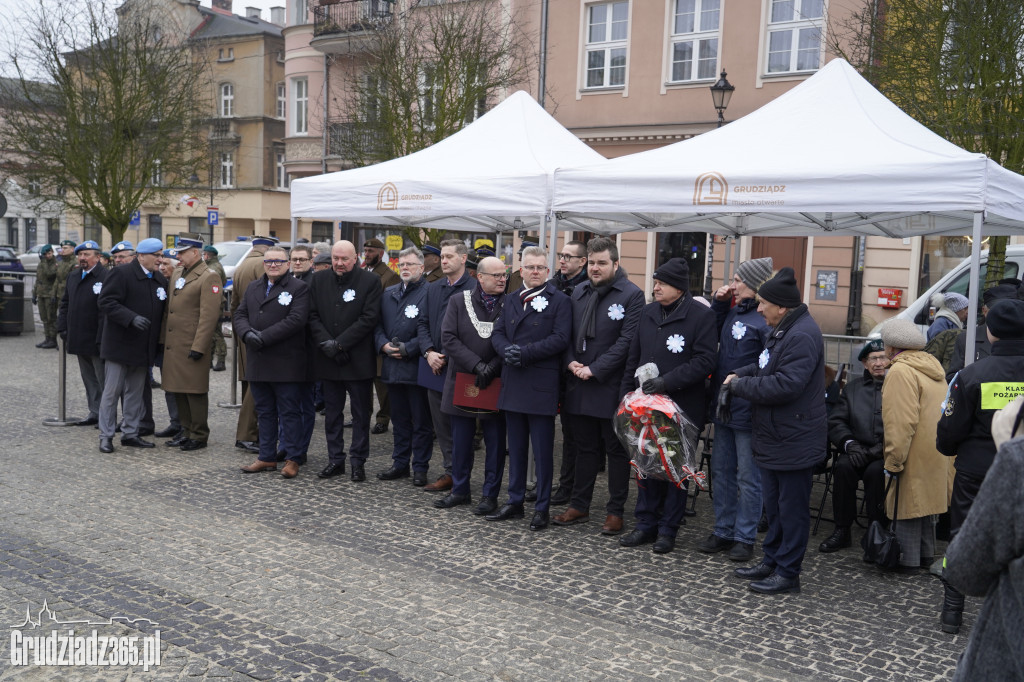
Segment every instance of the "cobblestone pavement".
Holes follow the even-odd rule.
[[[2,457],[0,472],[0,606],[4,627],[23,623],[27,607],[37,611],[45,601],[59,619],[147,618],[156,626],[103,626],[100,635],[142,635],[159,628],[163,650],[160,665],[147,672],[137,667],[15,667],[7,650],[0,657],[0,680],[327,680],[494,680],[793,680],[948,679],[976,616],[978,603],[969,599],[961,636],[946,636],[938,630],[939,582],[932,576],[882,574],[860,561],[859,549],[822,556],[814,548],[832,529],[827,522],[811,541],[799,595],[764,597],[750,592],[723,554],[701,555],[694,547],[709,531],[712,516],[708,494],[701,494],[673,553],[659,557],[646,548],[626,549],[598,533],[605,499],[594,500],[594,521],[530,533],[527,520],[490,524],[463,508],[438,511],[429,505],[436,497],[403,481],[381,483],[373,474],[389,466],[390,433],[373,437],[366,484],[315,478],[327,457],[320,418],[307,466],[290,482],[275,474],[243,475],[237,469],[253,457],[233,447],[235,410],[211,407],[211,448],[189,454],[163,447],[142,451],[118,447],[111,456],[98,453],[98,433],[90,427],[50,428],[41,421],[56,414],[57,352],[32,348],[39,336],[0,337]],[[70,416],[85,415],[84,394],[73,357],[68,382]],[[229,373],[214,373],[210,405],[229,398]],[[167,424],[160,392],[156,391],[158,429]]]

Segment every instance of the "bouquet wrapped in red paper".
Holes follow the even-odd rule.
[[[705,474],[699,470],[696,447],[699,430],[686,416],[671,398],[663,394],[646,394],[638,389],[626,394],[616,412],[613,425],[617,436],[631,457],[631,466],[638,479],[652,478],[670,481],[679,488],[683,487],[688,479],[692,479],[700,489],[705,489]],[[640,381],[658,376],[658,369],[652,362],[636,370]]]

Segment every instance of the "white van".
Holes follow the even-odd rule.
[[[938,292],[956,292],[967,296],[970,271],[970,258],[969,256],[896,316],[901,319],[909,319],[915,322],[924,333],[931,324],[929,297]],[[1004,278],[1020,278],[1024,270],[1024,245],[1007,245],[1006,250],[1006,259],[1004,273]],[[980,277],[982,286],[986,278],[988,250],[981,252]],[[871,330],[869,336],[877,336],[880,332],[881,322]]]

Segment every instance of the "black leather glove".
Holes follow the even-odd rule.
[[[719,391],[716,406],[716,420],[727,425],[731,420],[731,388],[729,384],[723,384]]]
[[[350,359],[348,351],[338,349],[336,355],[334,359],[337,364],[342,365],[348,364]]]
[[[329,358],[334,358],[339,352],[337,341],[333,339],[329,339],[319,344],[321,351]]]
[[[198,361],[202,359],[204,354],[200,352],[193,350],[189,352],[188,356],[189,360]]]
[[[475,379],[474,384],[477,388],[484,389],[490,384],[494,377],[494,373],[492,368],[487,363],[479,362],[474,368]]]
[[[521,349],[518,345],[512,345],[505,349],[504,358],[505,363],[514,367],[520,367],[522,358]]]
[[[245,335],[244,342],[254,350],[259,350],[264,347],[264,342],[260,331],[256,330],[249,330]]]
[[[666,394],[666,385],[665,380],[661,377],[654,377],[656,378],[645,380],[640,389],[646,394]]]
[[[140,315],[136,315],[131,321],[131,325],[134,329],[142,331],[148,330],[151,326],[151,321],[148,319]]]
[[[867,449],[857,441],[852,441],[846,445],[846,453],[850,460],[850,462],[854,467],[859,469],[865,467],[869,461],[869,457]]]

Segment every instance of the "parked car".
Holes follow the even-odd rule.
[[[937,292],[956,292],[967,296],[970,274],[970,260],[969,256],[897,315],[898,318],[912,320],[924,334],[931,323],[934,312],[930,307],[930,297]],[[1006,258],[1004,272],[1005,278],[1019,278],[1024,270],[1024,245],[1008,245],[1006,249]],[[980,281],[982,287],[986,278],[988,250],[981,252]],[[869,335],[874,336],[880,333],[881,323],[873,328]],[[979,285],[979,308],[981,303]]]
[[[18,259],[14,246],[0,245],[0,272],[16,272],[21,273],[26,271],[21,261]]]
[[[36,272],[40,258],[40,250],[45,244],[39,244],[32,247],[23,254],[18,257],[25,271],[33,273]],[[59,246],[52,246],[55,253],[59,252]]]
[[[225,289],[231,289],[233,282],[233,274],[238,264],[242,262],[249,253],[252,247],[250,241],[223,241],[212,244],[218,251],[218,260],[224,269],[227,280],[224,284]],[[280,242],[280,246],[290,250],[290,242]]]

